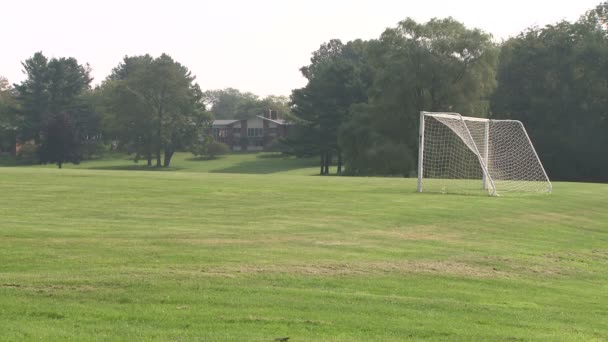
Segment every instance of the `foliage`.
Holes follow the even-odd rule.
[[[212,115],[204,110],[203,94],[190,71],[186,67],[175,61],[169,55],[163,54],[157,58],[153,58],[149,55],[127,57],[116,67],[100,89],[104,111],[104,125],[109,134],[124,145],[131,145],[136,153],[135,160],[142,156],[148,160],[148,166],[152,166],[152,157],[156,156],[156,167],[169,166],[173,155],[178,150],[187,150],[200,143],[203,134],[210,129]]]
[[[412,167],[404,176],[415,169],[414,164],[408,161],[416,159],[418,128],[420,111],[455,111],[483,117],[488,115],[488,99],[495,86],[495,66],[497,59],[497,50],[489,35],[481,31],[468,29],[462,24],[449,18],[444,20],[434,19],[421,25],[410,19],[403,21],[395,28],[386,30],[378,41],[370,42],[369,59],[373,72],[373,84],[370,88],[368,105],[350,109],[356,112],[348,126],[352,129],[359,124],[364,124],[359,129],[363,135],[359,140],[365,140],[371,150],[375,150],[374,145],[394,148],[398,147],[408,154],[403,156],[404,166]],[[346,141],[353,141],[346,136],[341,139],[345,144],[343,148],[353,151],[345,157],[346,167],[355,167],[352,173],[361,173],[360,161],[352,158],[363,157],[368,154],[363,150],[356,154],[354,149],[366,148],[359,143],[359,147],[346,145]],[[368,164],[366,173],[381,174],[388,170],[383,162]],[[342,133],[346,135],[352,134],[343,128]]]
[[[40,144],[39,159],[40,163],[56,163],[60,168],[66,162],[78,162],[87,156],[86,150],[96,149],[95,145],[102,143],[100,117],[92,106],[90,84],[92,80],[90,76],[90,69],[88,65],[80,65],[75,58],[54,58],[48,59],[39,52],[22,63],[27,79],[15,86],[16,100],[18,104],[16,112],[19,119],[16,124],[15,137],[22,141],[28,141],[33,140],[36,144]]]
[[[412,170],[401,170],[397,173],[407,175],[413,170],[414,151],[417,146],[418,117],[421,110],[438,111],[460,111],[471,115],[488,116],[489,97],[495,86],[495,67],[497,60],[497,49],[490,36],[482,31],[468,29],[462,24],[450,18],[442,20],[434,19],[422,25],[408,18],[394,28],[385,30],[379,40],[363,41],[358,40],[344,44],[337,40],[332,40],[313,53],[311,64],[301,69],[308,82],[307,86],[292,93],[293,112],[299,126],[307,127],[309,137],[296,131],[296,136],[288,139],[293,151],[307,149],[320,152],[322,163],[321,174],[325,173],[332,154],[337,154],[340,162],[342,154],[349,174],[392,174],[398,169],[389,158],[398,150],[407,154],[402,157],[401,169],[410,166]],[[316,137],[316,143],[311,144],[310,136]]]
[[[14,152],[16,140],[16,134],[22,119],[18,114],[18,105],[16,101],[16,94],[7,79],[1,76],[0,77],[0,152]]]
[[[27,143],[20,146],[19,150],[16,154],[18,164],[35,164],[39,161],[38,152],[38,145]]]
[[[230,153],[230,147],[227,145],[223,143],[219,142],[213,142],[208,145],[206,153],[207,157],[211,159],[215,158],[216,156],[223,155]]]
[[[76,126],[80,126],[79,117],[75,112],[82,113],[88,109],[86,104],[82,97],[90,88],[91,80],[89,65],[80,65],[75,58],[55,58],[47,59],[40,51],[22,63],[27,79],[15,86],[21,107],[24,123],[20,130],[19,135],[22,141],[33,139],[39,144],[41,137],[41,133],[52,120],[53,116],[66,112],[73,113]],[[92,131],[99,127],[91,127]]]
[[[280,118],[290,118],[290,113],[288,103],[288,98],[281,96],[276,96],[270,95],[265,98],[261,98],[249,92],[242,92],[236,89],[229,88],[218,90],[210,90],[204,93],[204,100],[206,105],[211,108],[210,111],[215,119],[247,119],[267,115],[268,111],[272,109]]]
[[[271,139],[266,143],[264,147],[264,151],[269,152],[280,152],[285,153],[288,151],[288,147],[286,146],[284,138],[275,138]]]
[[[210,111],[215,119],[246,119],[240,113],[240,107],[250,103],[258,102],[258,97],[252,93],[246,92],[242,92],[233,88],[227,88],[220,90],[209,90],[204,93],[204,99],[206,106],[211,107]]]
[[[504,43],[497,72],[499,85],[492,102],[494,117],[521,120],[526,127],[551,179],[608,181],[608,157],[604,147],[608,145],[608,72],[608,38],[606,28],[606,2],[574,23],[562,22],[542,28],[532,28]]]
[[[209,138],[199,144],[194,145],[189,151],[196,156],[204,157],[207,159],[214,159],[216,156],[230,153],[230,147],[223,143],[214,141],[212,138]]]
[[[63,164],[69,162],[76,164],[80,163],[83,158],[82,144],[79,133],[71,115],[67,113],[54,115],[49,119],[41,134],[42,142],[38,150],[40,162],[44,164],[49,163],[54,163],[61,169]]]
[[[317,153],[321,154],[321,174],[327,174],[329,164],[332,158],[332,154],[338,154],[340,160],[341,153],[337,136],[340,125],[348,119],[350,105],[367,101],[367,89],[370,83],[369,72],[366,62],[366,43],[361,41],[350,42],[345,45],[339,40],[331,40],[313,53],[311,64],[302,68],[301,72],[308,80],[308,84],[303,88],[294,90],[291,97],[293,115],[298,119],[294,120],[298,126],[286,141],[291,147],[292,152],[298,155],[309,155]]]

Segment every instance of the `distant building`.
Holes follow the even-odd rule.
[[[212,133],[215,141],[225,143],[234,151],[260,151],[265,149],[271,142],[280,137],[286,137],[289,125],[284,119],[280,119],[275,111],[269,110],[265,116],[258,116],[244,120],[232,119],[214,120],[212,127]]]

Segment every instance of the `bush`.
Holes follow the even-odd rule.
[[[36,164],[38,161],[38,146],[33,144],[28,143],[21,146],[19,150],[16,155],[18,164]]]
[[[285,153],[288,149],[284,142],[283,142],[281,138],[275,138],[266,143],[264,149],[264,150],[270,152],[281,152]]]
[[[206,153],[205,153],[209,159],[212,159],[219,155],[221,155],[228,154],[230,151],[230,147],[227,145],[223,143],[217,142],[212,142],[207,145]]]
[[[371,145],[364,149],[354,158],[348,154],[345,159],[345,174],[350,175],[365,175],[369,176],[373,175],[400,176],[406,177],[410,176],[415,167],[415,159],[411,150],[405,144],[396,144],[384,141]]]
[[[109,149],[101,141],[95,140],[85,140],[82,147],[84,159],[90,159],[99,158],[103,156],[103,154]]]

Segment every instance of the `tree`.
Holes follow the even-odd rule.
[[[15,99],[16,95],[13,89],[7,79],[1,76],[0,77],[0,152],[9,151],[15,153],[16,134],[21,122],[20,118],[17,113],[17,104]]]
[[[40,162],[45,164],[48,163],[55,163],[60,169],[67,162],[71,162],[77,165],[82,159],[82,146],[77,128],[71,115],[67,113],[60,113],[51,117],[45,126],[42,134],[43,138],[39,150]]]
[[[320,174],[329,174],[329,166],[333,154],[338,154],[338,173],[341,173],[341,166],[342,154],[338,142],[338,130],[341,124],[347,120],[350,107],[354,104],[366,102],[370,78],[365,60],[366,56],[366,43],[361,41],[350,42],[345,45],[339,40],[333,40],[323,45],[312,56],[310,65],[301,68],[302,75],[308,79],[308,84],[303,88],[294,90],[291,97],[293,113],[297,127],[286,141],[293,151],[299,151],[301,155],[303,147],[310,149],[306,154],[319,153],[321,161]]]
[[[20,84],[15,86],[24,120],[24,124],[20,131],[20,139],[25,140],[34,139],[38,144],[40,140],[40,135],[52,116],[62,112],[81,111],[83,106],[82,95],[89,90],[92,79],[90,75],[90,69],[88,65],[80,65],[75,58],[57,58],[47,59],[40,51],[22,63],[27,78]]]
[[[542,28],[532,28],[509,40],[502,47],[498,69],[498,88],[492,99],[493,116],[521,120],[529,132],[538,153],[552,179],[571,180],[607,181],[608,157],[604,149],[608,142],[608,46],[608,35],[606,29],[608,3],[604,2],[574,23],[562,22]]]
[[[231,88],[227,88],[222,90],[212,90],[205,92],[203,96],[205,104],[210,107],[210,111],[215,119],[248,119],[257,116],[263,116],[270,110],[274,111],[281,117],[286,118],[290,117],[289,102],[288,97],[270,95],[265,98],[261,98],[249,92],[242,92],[236,89]]]
[[[190,71],[186,67],[175,61],[169,55],[163,54],[156,59],[148,55],[141,56],[125,57],[122,63],[113,70],[112,74],[104,83],[100,91],[104,94],[105,121],[106,129],[125,143],[131,143],[135,148],[137,160],[143,153],[147,158],[151,166],[153,154],[156,158],[156,167],[169,166],[173,155],[179,149],[189,149],[191,145],[201,142],[200,135],[210,128],[211,116],[205,109],[203,94]]]
[[[215,119],[247,119],[247,114],[243,115],[241,113],[241,107],[257,102],[260,99],[255,95],[248,92],[242,92],[237,89],[231,88],[225,88],[227,89],[205,91],[204,96],[204,100],[206,105],[211,108],[210,110]]]
[[[137,75],[137,69],[148,69],[154,58],[148,55],[142,56],[125,56],[122,63],[115,67],[110,75],[96,91],[99,96],[101,109],[103,113],[103,129],[106,135],[112,140],[119,143],[129,151],[135,153],[134,161],[138,161],[142,157],[146,159],[148,166],[152,166],[152,161],[154,150],[155,123],[151,110],[147,105],[129,86],[129,82],[133,83]]]
[[[497,62],[497,49],[488,34],[476,29],[472,30],[451,18],[437,19],[421,24],[409,19],[400,22],[396,28],[387,29],[379,39],[368,43],[368,61],[374,79],[368,91],[369,99],[366,106],[351,107],[350,121],[342,126],[339,140],[341,149],[345,150],[345,162],[349,174],[401,174],[406,176],[412,171],[417,147],[419,111],[458,111],[470,115],[484,117],[488,115],[489,99],[495,86],[495,66]],[[387,168],[387,161],[380,163],[376,155],[383,155],[387,158],[398,158],[403,162],[391,161]],[[358,137],[353,136],[352,131],[359,131]]]
[[[21,141],[33,140],[37,144],[41,145],[39,151],[39,161],[43,163],[51,162],[56,164],[60,167],[66,162],[73,162],[78,163],[84,156],[84,145],[94,145],[100,142],[100,130],[99,117],[90,102],[90,84],[92,80],[90,76],[90,69],[88,65],[80,65],[75,58],[56,58],[48,59],[39,52],[22,63],[27,78],[21,83],[15,86],[21,117],[18,134]],[[67,150],[60,151],[61,147]]]

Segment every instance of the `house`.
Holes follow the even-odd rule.
[[[263,116],[258,116],[244,120],[234,119],[228,119],[214,120],[212,127],[212,133],[215,141],[224,143],[230,147],[232,151],[260,151],[265,149],[271,143],[279,137],[286,137],[290,123],[285,120],[279,118],[276,112],[270,110]]]

